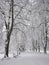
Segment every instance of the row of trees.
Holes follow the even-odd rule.
[[[42,44],[44,49],[44,53],[46,53],[48,37],[47,38],[48,32],[48,26],[47,28],[49,20],[48,19],[48,15],[47,13],[49,12],[49,8],[48,10],[49,5],[48,0],[34,0],[34,2],[31,0],[24,0],[26,1],[20,0],[3,0],[5,1],[1,0],[3,1],[0,0],[2,4],[0,4],[0,11],[3,17],[4,22],[4,26],[3,30],[5,27],[5,38],[6,36],[5,41],[5,57],[8,57],[9,51],[9,46],[11,39],[11,37],[13,30],[17,30],[21,31],[24,35],[25,39],[26,37],[25,42],[26,40],[25,45],[27,42],[30,46],[30,42],[32,45],[34,51],[34,47],[36,50],[37,52],[37,46],[40,53],[40,42]],[[36,41],[36,48],[34,45]],[[18,49],[17,52],[18,54]],[[3,3],[3,7],[2,5]],[[48,20],[48,22],[46,21]]]
[[[5,57],[8,57],[8,53],[9,53],[9,43],[10,43],[10,39],[13,29],[18,29],[19,30],[19,28],[16,28],[14,27],[14,20],[15,20],[15,18],[17,18],[18,16],[21,13],[22,10],[27,4],[28,3],[28,0],[25,1],[23,2],[23,1],[17,1],[18,3],[17,4],[14,4],[14,0],[9,0],[9,1],[7,0],[7,1],[4,1],[4,2],[2,1],[1,2],[3,2],[2,4],[4,4],[4,5],[6,4],[7,6],[9,6],[9,9],[6,10],[6,8],[5,8],[5,11],[4,10],[2,10],[2,7],[0,7],[0,9],[3,16],[4,16],[4,23],[5,25],[4,26],[5,27],[5,30],[6,31],[5,34],[6,34],[6,38],[5,38]],[[20,9],[20,11],[18,11],[18,13],[16,13],[15,17],[14,17],[14,8],[15,6],[18,6],[18,8]],[[21,24],[25,26],[28,26],[20,22],[19,22],[15,24]],[[25,33],[23,31],[20,30],[22,32]],[[6,16],[7,13],[8,17]],[[21,2],[19,3],[19,2]],[[10,20],[12,20],[10,21]],[[8,10],[8,11],[7,10]],[[9,20],[8,20],[9,19]]]

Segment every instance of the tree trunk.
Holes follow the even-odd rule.
[[[47,44],[45,44],[44,49],[44,53],[47,53],[47,50],[46,52],[47,48]]]
[[[4,55],[5,58],[8,57],[9,49],[10,37],[9,32],[7,32],[7,40],[5,40],[5,57]]]
[[[38,46],[38,52],[40,52],[40,46]]]
[[[11,0],[11,4],[12,8],[11,6],[12,10],[11,13],[12,11],[12,20],[11,27],[9,26],[10,24],[9,23],[11,22],[8,22],[8,25],[5,21],[6,31],[7,29],[6,33],[7,33],[5,44],[6,42],[5,47],[5,57],[4,55],[5,58],[8,57],[9,50],[9,46],[11,34],[13,30],[13,26],[14,20],[13,9],[14,11],[13,6],[14,1],[12,0]]]
[[[5,58],[8,57],[9,49],[9,42],[7,40],[7,44],[5,46],[5,57],[4,55]]]
[[[36,41],[36,53],[37,51],[37,39]]]
[[[47,47],[47,34],[48,30],[47,29],[47,21],[45,16],[45,35],[46,33],[45,41],[44,52],[45,54],[47,50],[46,51]]]

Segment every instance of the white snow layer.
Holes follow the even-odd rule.
[[[0,61],[0,65],[49,65],[49,54],[39,53],[34,53],[30,52],[32,53],[26,52],[25,53],[21,53],[18,57],[14,58],[8,58],[1,60]],[[2,58],[4,56],[3,54]],[[12,55],[12,54],[11,53],[11,55]]]

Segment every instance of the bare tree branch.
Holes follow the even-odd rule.
[[[21,31],[25,36],[25,38],[27,38],[25,32],[18,28],[13,28],[13,31],[15,29]]]
[[[21,22],[19,22],[17,23],[13,26],[20,24],[24,25],[25,27],[29,26]]]
[[[22,9],[27,5],[28,1],[29,0],[27,0],[24,6],[21,7],[19,5],[15,5],[20,7],[20,10],[16,16],[15,16],[14,20],[15,20],[17,16],[21,13]]]

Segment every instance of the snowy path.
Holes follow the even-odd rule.
[[[27,53],[22,53],[19,57],[15,58],[11,58],[0,61],[0,65],[49,65],[49,54],[45,55],[47,54],[43,54],[35,53],[37,54],[33,53],[34,54],[30,53],[29,54]]]

